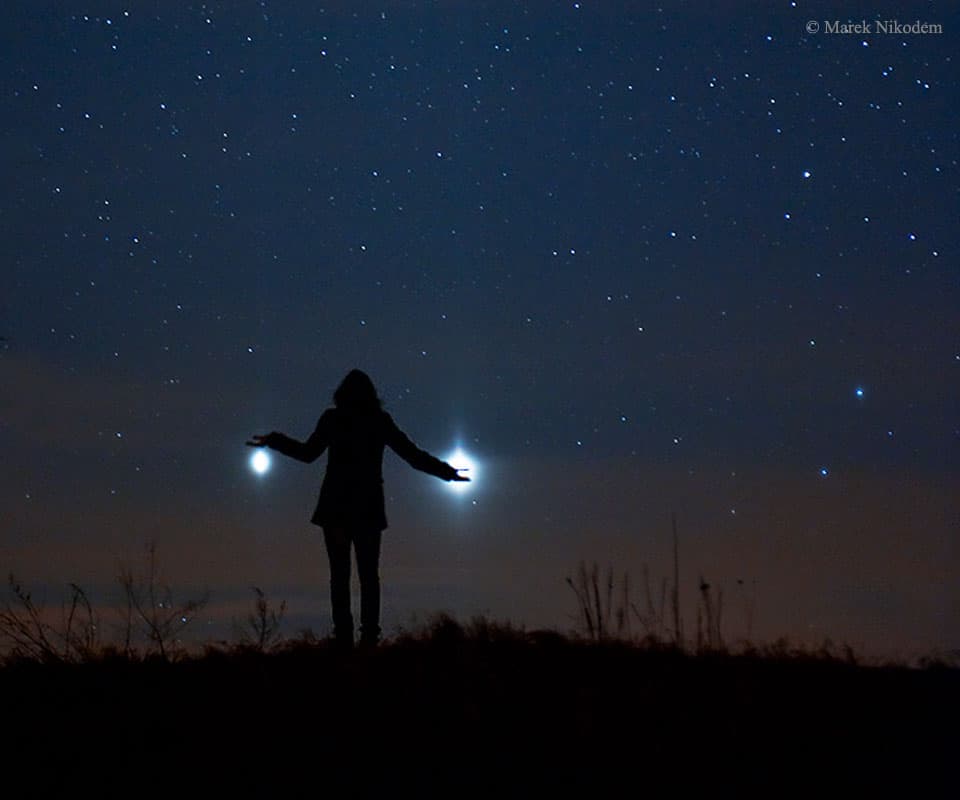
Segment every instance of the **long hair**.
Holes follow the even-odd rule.
[[[366,373],[358,369],[353,369],[348,373],[334,393],[333,398],[335,404],[338,409],[349,412],[369,413],[381,410],[381,402],[371,379]]]

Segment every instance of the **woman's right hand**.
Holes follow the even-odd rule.
[[[451,465],[445,465],[449,468],[447,480],[450,481],[469,482],[471,478],[458,474],[461,472],[469,471],[468,468],[456,468]]]

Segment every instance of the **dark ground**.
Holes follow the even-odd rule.
[[[558,635],[463,629],[451,623],[421,637],[397,641],[373,651],[336,652],[326,643],[292,646],[269,655],[235,650],[172,663],[115,658],[74,665],[11,663],[0,670],[0,704],[7,797],[128,796],[350,796],[415,790],[448,796],[542,796],[550,793],[656,795],[693,790],[755,795],[913,793],[934,788],[934,796],[955,788],[960,670],[944,668],[863,667],[837,658],[791,654],[757,656],[687,655],[674,651],[569,642]]]

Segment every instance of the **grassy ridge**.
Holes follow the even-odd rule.
[[[533,634],[482,624],[467,629],[443,619],[425,632],[396,639],[373,651],[340,652],[327,643],[290,643],[266,655],[253,649],[210,650],[204,657],[177,661],[106,658],[82,664],[11,663],[0,670],[0,700],[10,787],[14,776],[23,796],[64,796],[86,787],[105,794],[168,796],[199,792],[288,794],[377,793],[407,788],[469,796],[557,791],[670,790],[725,787],[748,793],[838,787],[945,786],[960,739],[954,722],[960,696],[960,670],[863,667],[839,659],[798,654],[692,655],[671,649],[576,642],[553,633]]]

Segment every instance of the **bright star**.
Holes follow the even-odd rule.
[[[252,455],[250,459],[250,465],[253,471],[259,475],[265,474],[269,470],[271,463],[270,455],[263,449],[257,449]]]

